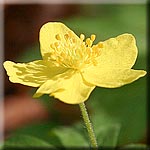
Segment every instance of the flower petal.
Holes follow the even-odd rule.
[[[71,76],[63,74],[66,76],[69,76],[66,78],[59,78],[56,80],[50,80],[43,84],[37,91],[34,96],[35,97],[41,96],[43,94],[50,94],[50,95],[55,97],[64,102],[70,104],[78,104],[88,99],[89,96],[92,91],[92,90],[96,87],[92,85],[83,80],[83,79],[80,73],[75,72],[71,72],[73,73]],[[66,73],[69,74],[70,74],[70,71]]]
[[[66,79],[69,79],[71,76],[73,72],[72,69],[70,69],[65,72],[56,76],[55,76],[52,78],[48,80],[40,86],[36,92],[33,97],[35,97],[33,98],[39,97],[44,94],[49,94],[58,90],[63,90],[61,89],[63,84],[62,82]]]
[[[99,64],[98,62],[100,69],[101,67],[106,68],[131,68],[134,64],[136,60],[137,56],[137,51],[136,42],[134,36],[130,34],[123,34],[121,35],[120,35],[115,38],[111,38],[103,42],[103,48],[101,49],[101,53],[98,59]]]
[[[72,37],[78,41],[79,41],[79,38],[75,33],[62,23],[58,22],[49,22],[45,24],[41,27],[40,32],[40,36],[39,38],[40,42],[41,52],[43,59],[45,59],[49,56],[50,52],[54,49],[51,48],[51,44],[55,44],[53,43],[57,42],[56,35],[58,35],[59,34],[61,38],[61,42],[64,43],[66,42],[64,36],[66,34],[71,33]]]
[[[44,83],[44,82],[53,77],[66,71],[66,69],[64,68],[56,67],[51,64],[48,61],[38,60],[36,61],[35,61],[27,63],[16,63],[9,61],[5,61],[3,65],[6,70],[9,77],[9,80],[14,83],[19,83],[25,85],[31,86],[33,87],[37,87]]]
[[[98,69],[95,67],[91,67],[93,68],[86,69],[82,74],[86,81],[97,86],[101,87],[110,88],[114,88],[122,86],[126,84],[128,84],[140,78],[141,77],[145,76],[146,72],[147,71],[141,70],[125,69],[107,69],[109,68],[102,69]]]

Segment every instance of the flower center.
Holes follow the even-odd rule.
[[[101,48],[103,48],[103,43],[101,42],[96,45],[93,45],[93,43],[96,37],[93,33],[89,39],[88,37],[85,41],[85,37],[84,34],[81,34],[79,39],[74,37],[74,35],[71,31],[64,35],[58,34],[55,36],[56,40],[56,42],[50,45],[52,49],[49,59],[54,62],[56,66],[63,66],[69,68],[80,69],[84,66],[94,64],[92,65],[97,65],[97,58],[100,54],[101,52]]]

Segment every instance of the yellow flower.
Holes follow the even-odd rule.
[[[44,94],[48,94],[55,97],[64,102],[70,104],[78,104],[87,100],[90,94],[96,86],[108,88],[116,88],[132,82],[145,75],[147,71],[141,70],[135,70],[131,69],[135,62],[137,57],[137,49],[135,39],[133,35],[126,33],[99,43],[96,45],[92,44],[95,39],[95,35],[91,35],[91,37],[85,40],[85,36],[82,33],[79,38],[76,34],[63,24],[58,22],[50,22],[43,25],[40,31],[40,45],[42,57],[44,59],[26,63],[16,63],[9,61],[4,62],[4,66],[7,72],[10,81],[14,83],[18,83],[34,87],[39,87],[33,97],[38,97]]]

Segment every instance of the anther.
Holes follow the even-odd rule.
[[[56,48],[60,45],[58,44],[60,43],[56,42],[54,44]]]
[[[74,43],[76,43],[76,39],[73,38],[72,41]]]
[[[89,64],[90,62],[89,58],[88,60],[87,58],[84,62],[84,63]]]
[[[97,51],[97,46],[95,44],[93,47],[92,45],[92,50],[95,51]]]
[[[57,40],[61,40],[60,34],[56,34],[58,35],[55,35],[55,37]]]
[[[64,58],[66,58],[66,56],[64,52],[61,52],[60,56]]]
[[[70,31],[69,30],[68,34],[71,38],[72,35],[72,32]]]
[[[49,46],[53,49],[55,49],[56,48],[54,44],[54,43]]]
[[[99,42],[98,45],[99,48],[103,48],[103,43],[101,42]]]
[[[84,34],[80,34],[80,39],[83,41],[85,39],[85,35]]]
[[[96,35],[92,34],[90,38],[91,38],[92,42],[93,41],[96,39]]]
[[[86,44],[89,46],[91,46],[93,42],[92,42],[90,38],[87,38],[86,40]]]
[[[68,40],[69,36],[68,34],[65,34],[64,37],[66,41]]]

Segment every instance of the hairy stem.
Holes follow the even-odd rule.
[[[85,123],[85,125],[87,129],[88,133],[92,148],[97,148],[98,147],[95,134],[93,128],[93,127],[90,121],[88,113],[86,107],[84,103],[81,103],[79,104],[80,108],[83,118],[83,119]]]

